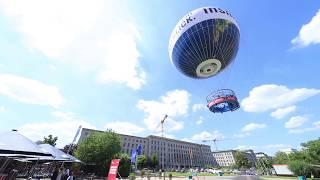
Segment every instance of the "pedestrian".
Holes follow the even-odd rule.
[[[52,174],[51,179],[52,180],[56,180],[59,172],[58,166],[57,168],[56,166]]]

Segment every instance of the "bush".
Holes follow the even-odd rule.
[[[145,171],[143,170],[141,170],[141,178],[143,178],[145,174]]]
[[[169,180],[172,180],[172,175],[173,174],[169,173]]]
[[[148,170],[147,175],[147,179],[150,180],[151,178],[151,174]]]
[[[128,177],[130,172],[131,161],[129,156],[127,154],[123,153],[119,153],[114,156],[114,159],[120,159],[120,161],[118,171],[121,177]]]
[[[136,178],[134,173],[130,173],[129,178],[129,180],[135,180]]]
[[[305,162],[301,161],[290,161],[288,164],[288,168],[297,176],[306,176],[310,174],[312,169],[310,165]]]

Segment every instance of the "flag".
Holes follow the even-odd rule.
[[[192,150],[193,149],[189,148],[189,154],[191,160],[193,156]]]
[[[136,151],[137,151],[137,155],[142,155],[142,148],[141,144],[139,144]]]
[[[131,156],[131,163],[135,163],[136,161],[136,157],[137,153],[136,149],[132,149]]]

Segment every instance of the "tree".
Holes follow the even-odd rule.
[[[138,169],[141,169],[147,167],[147,157],[144,155],[140,155],[139,157],[138,155],[137,162]]]
[[[128,154],[124,153],[119,153],[114,156],[114,159],[120,159],[120,161],[118,171],[121,177],[128,177],[130,173],[131,160]]]
[[[302,143],[301,146],[302,146],[304,150],[303,151],[305,152],[307,161],[313,164],[320,164],[320,138],[316,139],[318,140],[312,140],[305,143]]]
[[[119,136],[115,133],[109,130],[105,132],[97,132],[90,135],[78,145],[78,148],[75,153],[75,156],[87,165],[84,168],[85,171],[91,171],[95,173],[99,176],[104,176],[107,174],[111,160],[115,155],[121,151],[120,140]]]
[[[63,151],[63,152],[68,153],[68,154],[73,155],[76,150],[78,146],[77,144],[68,144],[64,146]]]
[[[49,137],[44,137],[44,140],[42,141],[38,141],[35,143],[40,144],[49,144],[53,146],[55,146],[58,139],[57,135],[56,137],[53,137],[50,133],[50,135],[47,136]]]
[[[246,169],[252,167],[251,163],[249,161],[246,156],[244,152],[238,151],[237,151],[235,155],[235,164],[238,169]]]
[[[288,168],[297,176],[306,176],[310,174],[311,172],[311,166],[307,163],[303,161],[299,161],[295,160],[294,161],[290,161],[288,164]]]
[[[153,154],[151,157],[151,164],[150,164],[152,168],[155,168],[153,169],[157,168],[158,164],[159,163],[158,158],[156,154]]]
[[[273,164],[288,164],[289,160],[289,158],[287,154],[283,152],[280,152],[280,151],[276,153],[274,158],[273,159]]]

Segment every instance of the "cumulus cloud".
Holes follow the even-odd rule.
[[[122,83],[133,89],[140,89],[146,82],[146,74],[140,64],[140,54],[137,47],[140,36],[136,26],[131,17],[130,10],[125,2],[117,0],[97,0],[93,3],[88,0],[71,0],[67,1],[59,0],[52,1],[30,0],[28,1],[18,0],[0,1],[0,9],[15,26],[16,30],[21,33],[26,46],[33,52],[39,52],[53,60],[69,64],[81,70],[92,71],[96,73],[97,81],[101,83],[108,83],[113,82]]]
[[[240,150],[244,150],[253,149],[251,150],[258,148],[256,146],[250,145],[251,146],[247,145],[239,145],[233,149]]]
[[[39,81],[19,76],[7,74],[0,74],[0,94],[16,100],[25,103],[29,104],[44,105],[48,105],[57,108],[63,104],[65,100],[60,93],[59,89],[57,87],[43,83]]]
[[[187,114],[190,99],[189,99],[191,95],[185,90],[174,90],[166,93],[166,95],[159,98],[161,99],[157,101],[155,100],[139,100],[137,104],[137,108],[143,110],[145,114],[144,122],[148,129],[152,131],[160,131],[160,121],[166,113],[169,117],[165,120],[164,127],[165,131],[176,131],[182,129],[184,123],[175,119],[179,117]]]
[[[4,106],[0,106],[0,112],[4,112],[6,110]]]
[[[298,36],[291,40],[291,42],[294,46],[299,47],[304,47],[313,44],[319,44],[320,42],[320,33],[319,35],[320,29],[320,10],[318,10],[318,11],[314,17],[306,24],[303,25],[300,30]]]
[[[197,125],[199,125],[203,123],[203,117],[201,115],[198,120],[196,122]]]
[[[181,141],[189,142],[193,142],[194,141],[188,138],[182,138]]]
[[[250,132],[258,129],[262,129],[268,127],[266,126],[268,125],[264,124],[250,123],[246,125],[240,130],[243,132]]]
[[[307,121],[307,118],[302,116],[293,116],[295,117],[291,117],[290,120],[285,123],[285,128],[291,129],[300,127],[301,126]]]
[[[320,121],[316,121],[318,122],[314,122],[311,127],[305,128],[291,129],[290,128],[289,133],[295,134],[299,134],[308,132],[320,130]]]
[[[196,141],[209,140],[218,139],[222,139],[226,137],[222,134],[222,133],[217,130],[216,130],[211,133],[207,131],[204,131],[198,134],[193,135],[191,139],[191,140]]]
[[[132,123],[131,122],[115,121],[116,122],[111,122],[106,124],[105,127],[105,129],[111,129],[118,133],[122,134],[133,135],[137,135],[143,132],[145,130],[142,127]]]
[[[280,108],[285,107],[291,106],[297,103],[320,93],[320,90],[316,89],[298,88],[294,89],[290,89],[285,86],[279,85],[270,84],[266,84],[254,88],[250,91],[249,96],[243,99],[241,103],[243,110],[249,112],[263,112]]]
[[[206,110],[207,108],[205,104],[194,104],[192,107],[193,112],[196,112],[202,110]]]
[[[282,108],[278,108],[277,110],[272,112],[271,115],[271,117],[273,117],[277,119],[281,119],[288,115],[289,114],[295,111],[296,111],[296,106],[290,106],[288,107]]]
[[[270,149],[277,149],[277,150],[281,149],[292,148],[292,146],[287,144],[270,144],[263,146],[263,148]]]
[[[41,122],[35,122],[27,123],[18,128],[19,132],[34,141],[43,140],[43,137],[48,135],[51,134],[58,137],[57,146],[58,147],[60,148],[65,146],[66,144],[70,144],[75,136],[76,132],[81,124],[83,128],[87,128],[96,129],[93,125],[87,122],[76,117],[73,113],[69,112],[53,112],[52,115],[55,119],[51,121]]]

